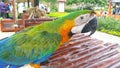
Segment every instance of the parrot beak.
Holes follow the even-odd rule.
[[[86,24],[85,25],[81,32],[82,33],[90,32],[89,36],[92,36],[90,35],[94,34],[95,30],[96,32],[97,26],[97,18],[95,17],[92,19]]]
[[[96,13],[94,11],[89,14],[86,14],[78,16],[75,20],[75,26],[71,29],[71,33],[75,34],[76,33],[84,33],[91,32],[89,35],[89,36],[93,34],[96,30],[97,26],[97,19],[95,15]]]

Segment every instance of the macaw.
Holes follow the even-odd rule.
[[[68,15],[58,19],[54,21],[45,22],[41,24],[36,26],[32,26],[18,32],[13,35],[8,37],[1,40],[0,41],[0,68],[7,68],[5,67],[12,68],[18,68],[26,64],[30,64],[32,67],[36,68],[40,68],[40,63],[41,63],[47,60],[62,44],[68,41],[73,34],[78,33],[82,33],[91,32],[90,35],[91,35],[96,31],[97,25],[97,21],[96,17],[94,13],[94,11],[88,10],[78,10],[80,11],[73,12]]]

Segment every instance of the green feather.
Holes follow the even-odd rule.
[[[43,57],[48,54],[53,53],[57,48],[60,42],[61,38],[61,36],[59,34],[55,33],[49,33],[46,31],[41,31],[43,32],[39,31],[41,32],[37,32],[37,34],[33,37],[27,34],[20,34],[22,35],[18,37],[14,36],[9,42],[9,45],[12,45],[12,51],[13,51],[15,56],[24,57],[34,59],[38,57],[39,55],[40,57],[39,58]]]

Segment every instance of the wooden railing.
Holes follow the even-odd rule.
[[[23,15],[22,19],[19,19],[16,24],[15,24],[13,19],[4,19],[0,21],[0,30],[3,32],[16,32],[30,26],[32,26],[40,24],[46,21],[51,21],[55,19],[51,18],[39,18],[31,19],[27,19],[29,18]]]
[[[0,21],[1,29],[2,32],[14,32],[18,31],[22,29],[24,29],[24,24],[22,19],[19,19],[15,25],[14,20],[10,19],[4,19]],[[15,26],[16,25],[18,26]]]
[[[35,19],[31,19],[25,20],[25,27],[27,27],[37,25],[47,21],[51,21],[55,19],[49,18],[43,18],[39,19],[37,18]]]

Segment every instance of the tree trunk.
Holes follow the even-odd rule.
[[[34,7],[40,6],[39,5],[39,0],[34,0]]]
[[[31,0],[27,0],[28,4],[28,8],[30,7],[30,3],[29,5],[30,1]]]

